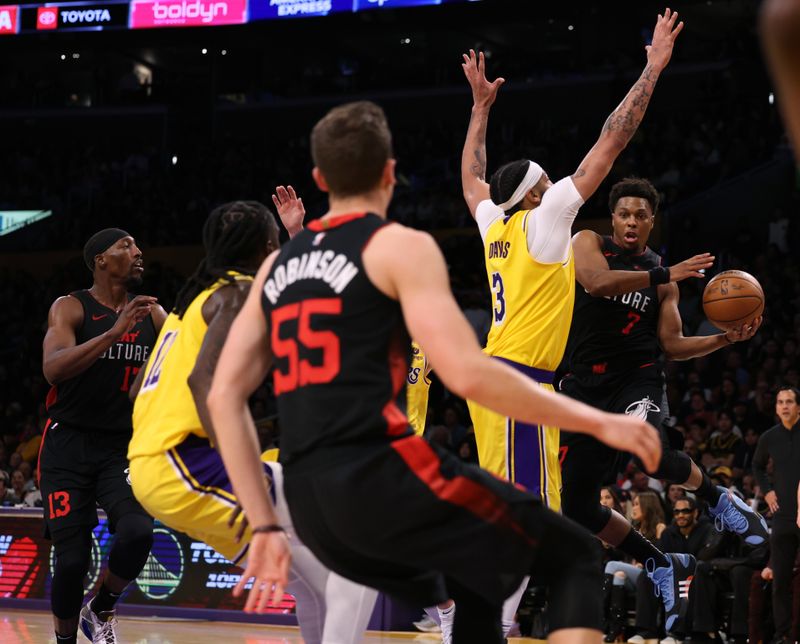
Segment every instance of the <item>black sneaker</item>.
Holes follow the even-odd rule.
[[[736,495],[724,488],[718,487],[722,494],[715,507],[709,507],[709,512],[714,518],[716,527],[718,531],[728,530],[742,536],[747,544],[755,546],[765,543],[769,537],[769,532],[765,521],[762,516]]]
[[[676,622],[681,625],[688,611],[689,599],[689,590],[696,564],[696,560],[692,555],[684,554],[667,554],[668,566],[656,567],[654,558],[648,559],[645,564],[645,569],[647,574],[654,586],[656,596],[662,599],[665,609],[665,628],[667,632],[674,630]]]

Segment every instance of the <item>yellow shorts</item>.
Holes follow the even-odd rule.
[[[493,474],[522,486],[542,499],[549,508],[558,512],[561,508],[561,474],[559,462],[560,432],[559,427],[528,425],[500,415],[469,400],[468,405],[475,432],[480,466]],[[531,369],[503,359],[527,375],[531,375]],[[549,391],[554,391],[553,385],[539,382],[540,386]]]
[[[248,527],[239,543],[234,539],[241,526],[242,513],[232,527],[227,526],[236,502],[230,482],[219,454],[206,440],[191,437],[179,446],[157,455],[135,457],[130,463],[130,478],[135,496],[147,512],[166,525],[209,545],[233,563],[240,564],[246,555],[251,535]],[[265,461],[266,453],[263,457],[266,475],[272,480],[271,493],[280,524],[291,530],[291,522],[282,490],[282,470],[280,464]]]

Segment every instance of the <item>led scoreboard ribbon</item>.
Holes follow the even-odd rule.
[[[11,5],[0,5],[0,36],[24,33],[71,31],[97,31],[112,29],[204,26],[242,24],[252,21],[287,18],[321,16],[338,13],[467,2],[481,0],[107,0],[92,2],[59,2]]]

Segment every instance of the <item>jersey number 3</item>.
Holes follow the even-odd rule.
[[[311,325],[311,317],[315,315],[339,315],[342,310],[342,301],[339,297],[307,300],[283,306],[272,311],[271,320],[271,345],[275,357],[288,359],[286,371],[276,369],[274,373],[274,389],[276,395],[289,392],[297,388],[311,384],[324,384],[334,379],[340,370],[341,354],[339,339],[333,331],[312,330]],[[297,338],[281,338],[281,326],[293,320],[297,321]],[[305,358],[300,358],[301,345],[306,353],[310,350],[321,350],[321,364],[313,364]]]
[[[492,287],[491,289],[495,299],[493,308],[494,318],[494,324],[499,325],[503,323],[506,315],[506,303],[504,295],[504,286],[502,278],[499,272],[494,272],[492,275]]]

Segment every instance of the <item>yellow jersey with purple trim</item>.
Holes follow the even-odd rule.
[[[425,354],[418,343],[412,341],[412,354],[406,382],[406,416],[416,435],[422,436],[425,430],[430,386],[432,381],[428,378],[429,368]]]
[[[128,459],[165,452],[182,443],[190,434],[207,439],[207,435],[202,425],[187,381],[195,365],[207,328],[202,312],[203,305],[216,290],[230,282],[221,279],[196,296],[180,319],[175,313],[170,313],[165,321],[146,367],[141,387],[134,404],[133,415],[133,434],[128,450]],[[252,276],[230,273],[238,281],[252,281]]]
[[[553,372],[561,362],[566,346],[573,312],[575,289],[575,271],[572,247],[564,263],[544,264],[533,258],[528,250],[527,225],[536,214],[535,210],[519,210],[510,216],[498,219],[487,228],[484,238],[486,271],[492,296],[492,323],[485,350],[489,355],[506,358],[520,364]]]

